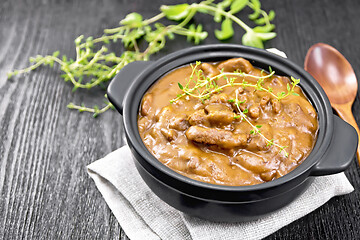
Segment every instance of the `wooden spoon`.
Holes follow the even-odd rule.
[[[319,83],[326,93],[332,106],[341,118],[353,126],[356,130],[359,138],[360,134],[360,131],[352,113],[351,108],[357,94],[358,86],[356,76],[353,69],[350,64],[342,54],[334,48],[329,45],[322,43],[317,43],[310,48],[307,53],[304,64],[305,70],[311,74]],[[360,141],[357,150],[357,157],[360,165]]]

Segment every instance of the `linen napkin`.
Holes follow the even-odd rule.
[[[141,178],[136,169],[130,150],[127,145],[109,154],[105,157],[88,165],[87,169],[89,174],[93,179],[97,187],[128,237],[133,240],[139,239],[156,240],[162,239],[166,240],[175,239],[183,240],[185,239],[202,240],[217,239],[215,240],[247,239],[251,240],[264,238],[279,229],[311,212],[325,203],[330,199],[335,196],[347,194],[354,190],[344,173],[335,174],[327,176],[317,177],[307,190],[297,199],[289,205],[265,217],[255,221],[240,223],[222,223],[207,221],[182,213],[168,205],[157,197],[148,187]]]

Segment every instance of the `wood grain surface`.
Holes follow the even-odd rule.
[[[156,14],[160,5],[165,2],[159,0],[145,1],[96,0],[78,1],[34,0],[23,1],[13,0],[1,0],[0,5],[0,239],[128,239],[86,172],[86,165],[98,159],[125,144],[120,115],[114,111],[110,111],[94,120],[89,114],[68,110],[65,106],[70,102],[92,105],[102,102],[103,90],[99,89],[71,92],[72,86],[61,79],[58,65],[53,69],[43,67],[31,73],[8,80],[5,74],[13,69],[27,67],[29,57],[39,54],[49,54],[57,50],[71,57],[75,57],[73,40],[79,35],[92,36],[100,36],[104,28],[115,27],[127,13],[135,11],[141,13],[147,18]],[[307,49],[314,43],[325,42],[335,47],[347,58],[354,68],[356,75],[360,77],[359,67],[360,63],[360,1],[352,0],[304,0],[300,1],[286,0],[261,0],[266,10],[274,9],[277,15],[275,20],[277,37],[267,43],[265,47],[275,47],[286,52],[290,60],[302,66]],[[356,190],[351,194],[334,198],[312,213],[283,228],[266,239],[360,239],[360,191],[360,172],[355,160],[345,173]],[[155,59],[174,51],[191,45],[182,36],[173,41],[169,42],[165,50],[152,57]],[[206,22],[205,27],[209,32],[218,27],[212,20],[204,16],[196,17],[197,22]],[[352,109],[358,123],[360,123],[360,102],[358,94]],[[234,38],[227,42],[240,43],[242,30],[238,29]],[[217,42],[211,33],[205,43],[213,43]],[[166,1],[169,4],[183,1]],[[118,52],[122,49],[114,47]],[[246,18],[245,12],[241,17]]]

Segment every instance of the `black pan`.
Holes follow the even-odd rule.
[[[217,221],[233,222],[254,220],[287,205],[305,191],[315,176],[327,175],[342,172],[348,167],[355,156],[358,139],[355,129],[333,114],[328,98],[323,90],[313,77],[300,67],[288,60],[264,50],[232,44],[217,44],[213,45],[206,45],[184,49],[168,55],[156,61],[140,62],[133,62],[124,67],[111,82],[108,88],[108,96],[111,102],[122,115],[127,141],[134,157],[137,169],[148,186],[165,202],[183,212],[206,219]],[[198,61],[207,62],[221,61],[238,57],[242,57],[250,61],[254,66],[266,69],[270,66],[279,75],[291,76],[301,79],[300,85],[318,113],[319,127],[317,140],[313,150],[304,162],[293,171],[280,178],[270,182],[249,186],[225,186],[206,183],[194,180],[179,174],[165,166],[151,154],[143,143],[138,131],[137,122],[138,113],[142,97],[152,84],[164,75],[174,69],[184,65]]]

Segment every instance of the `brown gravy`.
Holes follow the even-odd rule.
[[[147,92],[143,98],[138,117],[138,128],[142,139],[149,151],[162,163],[177,172],[190,178],[208,183],[235,186],[260,184],[281,177],[294,169],[303,162],[310,153],[315,143],[318,129],[317,113],[298,86],[294,87],[295,94],[278,100],[271,93],[248,86],[231,86],[223,88],[220,92],[211,94],[208,99],[203,100],[192,96],[184,96],[170,104],[177,95],[183,93],[179,86],[186,86],[192,71],[192,66],[184,66],[169,73],[156,82]],[[218,63],[203,63],[197,67],[202,70],[203,76],[211,78],[217,74],[238,71],[257,76],[262,76],[269,73],[254,67],[245,59],[237,58]],[[288,93],[287,83],[292,84],[288,77],[274,75],[264,80],[262,87],[272,89],[272,93],[276,95],[280,92]],[[251,84],[256,84],[258,79],[251,77],[237,76],[234,82],[241,82],[245,81]],[[215,80],[218,87],[229,82],[223,77]],[[240,109],[246,116],[247,121],[241,118]],[[193,87],[194,83],[190,83],[189,87]],[[238,105],[234,104],[236,97]],[[282,152],[280,147],[284,147]]]

